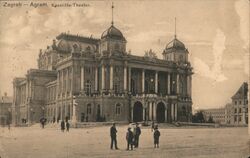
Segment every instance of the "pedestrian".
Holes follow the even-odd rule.
[[[132,132],[130,127],[129,126],[128,131],[126,135],[127,145],[127,150],[129,150],[129,145],[131,148],[132,151],[133,149],[133,132]]]
[[[157,148],[155,147],[159,148],[159,144],[160,130],[159,132],[157,125],[154,130],[154,148]]]
[[[66,131],[69,132],[70,124],[67,120],[66,125]]]
[[[151,127],[151,131],[152,133],[155,127],[154,121],[153,120]]]
[[[141,130],[138,123],[136,123],[135,134],[134,142],[135,148],[138,148],[139,144],[139,137],[141,133]]]
[[[65,123],[63,119],[61,122],[61,131],[64,132],[65,128]]]
[[[113,149],[113,145],[114,143],[115,147],[116,150],[120,148],[117,147],[117,143],[116,134],[117,132],[115,123],[113,123],[112,127],[110,129],[111,143],[111,147],[109,148]]]

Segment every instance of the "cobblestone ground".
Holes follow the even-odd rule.
[[[39,127],[31,127],[13,128],[9,132],[7,128],[0,128],[0,154],[1,158],[81,158],[85,157],[98,158],[124,158],[130,157],[143,158],[147,157],[166,158],[247,158],[249,155],[249,137],[247,133],[247,128],[168,128],[160,129],[161,134],[160,141],[160,148],[155,149],[153,146],[152,131],[148,128],[143,128],[141,137],[140,138],[140,144],[139,148],[133,151],[126,151],[126,145],[125,134],[128,126],[118,126],[118,146],[121,150],[110,150],[109,126],[103,126],[103,127],[99,127],[79,129],[71,129],[69,133],[63,133],[57,128],[48,128],[42,129]]]

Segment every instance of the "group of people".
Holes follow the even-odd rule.
[[[136,125],[132,132],[132,130],[131,127],[128,127],[128,130],[126,134],[127,146],[127,150],[133,150],[133,148],[138,148],[139,146],[139,138],[141,134],[141,130],[138,123],[136,123]],[[116,150],[118,150],[119,149],[117,145],[117,140],[116,138],[117,134],[116,125],[114,122],[111,128],[110,127],[111,144],[110,148],[111,148],[112,150],[114,145]],[[157,125],[152,124],[153,129],[154,147],[157,148],[155,147],[159,148],[159,142],[160,132]]]

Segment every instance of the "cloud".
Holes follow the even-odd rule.
[[[246,49],[248,49],[249,45],[249,1],[245,0],[239,0],[235,2],[235,7],[236,13],[239,15],[240,19],[240,35],[243,40],[244,40],[244,45],[242,46]]]
[[[213,46],[213,55],[214,59],[213,64],[211,68],[203,61],[200,59],[196,57],[194,59],[194,72],[200,75],[211,79],[215,81],[216,82],[221,82],[227,80],[227,77],[223,74],[222,69],[222,59],[223,53],[225,49],[225,40],[226,38],[224,34],[221,30],[217,29],[217,33],[214,39]]]
[[[160,37],[161,36],[165,34],[167,34],[167,32],[166,31],[158,30],[154,31],[156,30],[151,30],[153,31],[141,32],[133,36],[130,36],[129,39],[130,42],[143,42],[154,41]]]

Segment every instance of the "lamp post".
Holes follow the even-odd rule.
[[[45,108],[46,107],[42,106],[42,114],[43,112],[42,116],[44,119],[45,113]]]
[[[32,125],[33,122],[33,108],[30,108],[31,116],[30,121]]]
[[[10,127],[11,117],[11,108],[8,108],[8,117],[7,122],[8,120],[7,125],[8,123],[8,128],[10,131]]]

